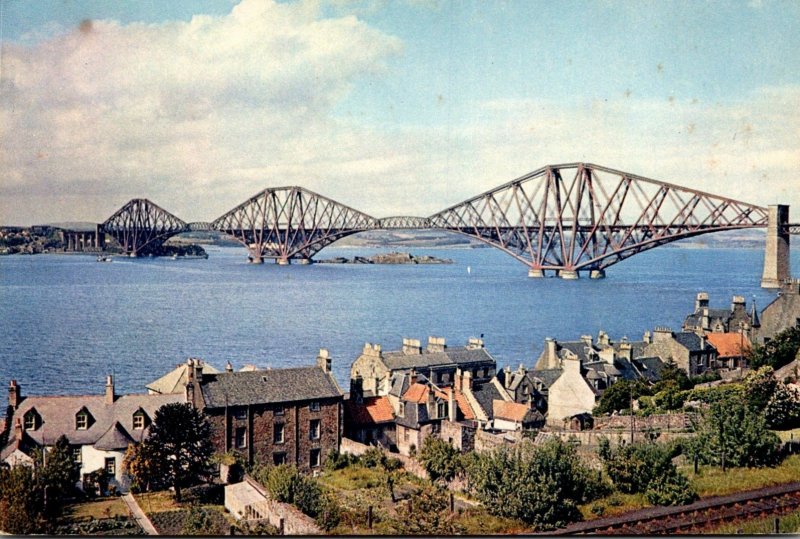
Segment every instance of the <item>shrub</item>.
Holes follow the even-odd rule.
[[[670,506],[673,505],[685,505],[693,502],[698,498],[697,494],[691,486],[688,479],[682,474],[677,473],[671,473],[659,480],[653,481],[649,484],[645,492],[645,496],[649,503],[656,505]]]
[[[199,506],[193,506],[190,510],[184,521],[181,531],[181,535],[214,535],[218,532],[216,524],[209,511]]]
[[[299,480],[299,473],[296,467],[288,464],[282,464],[268,469],[265,485],[274,499],[280,502],[293,503],[294,499],[295,487]]]
[[[431,480],[435,481],[441,479],[448,482],[452,480],[461,469],[460,452],[449,443],[441,439],[429,435],[424,441],[418,457],[428,474]]]

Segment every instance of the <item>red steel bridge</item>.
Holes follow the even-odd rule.
[[[768,227],[771,212],[785,209],[774,226],[778,238],[785,238],[788,264],[788,234],[800,232],[800,227],[788,224],[788,206],[767,208],[593,164],[573,163],[543,167],[427,217],[400,216],[377,218],[301,187],[267,188],[209,223],[187,223],[146,199],[132,199],[99,227],[118,241],[127,255],[138,256],[154,251],[170,237],[191,230],[215,230],[233,236],[248,249],[251,262],[259,263],[270,257],[280,264],[309,263],[317,252],[341,238],[363,231],[381,229],[431,229],[459,233],[499,249],[528,266],[531,277],[540,277],[549,273],[573,279],[582,271],[594,278],[603,277],[606,268],[638,253],[684,238],[718,231]]]

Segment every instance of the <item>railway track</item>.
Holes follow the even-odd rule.
[[[800,506],[800,481],[782,485],[741,492],[729,495],[706,498],[685,506],[650,508],[615,516],[576,523],[549,533],[549,535],[588,535],[592,534],[615,535],[695,534],[710,530],[726,522],[742,521],[768,515],[779,515],[798,510]]]

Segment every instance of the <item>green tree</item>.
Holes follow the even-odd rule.
[[[768,430],[763,412],[755,410],[744,402],[743,398],[733,394],[714,402],[709,407],[696,429],[696,436],[688,442],[690,454],[696,454],[702,463],[716,465],[721,465],[724,457],[726,465],[732,467],[751,467],[772,466],[778,463],[781,457],[779,451],[780,441],[776,434]]]
[[[755,410],[764,410],[774,394],[777,386],[777,380],[774,375],[774,369],[770,366],[762,366],[756,371],[749,373],[744,382],[744,394],[746,398],[746,402]]]
[[[181,535],[202,535],[207,536],[219,534],[218,527],[214,521],[211,511],[199,506],[192,506],[185,520],[181,530]]]
[[[756,344],[752,349],[748,359],[750,364],[751,368],[756,369],[762,366],[770,366],[774,369],[778,369],[789,363],[795,359],[800,349],[800,328],[796,327],[791,327],[780,332],[767,342],[763,344]]]
[[[210,440],[210,427],[204,415],[187,403],[171,403],[163,406],[156,411],[148,440],[162,457],[165,465],[158,472],[165,474],[160,479],[174,488],[176,500],[181,501],[181,488],[197,481],[199,477],[207,475],[209,460],[212,453],[212,446]]]
[[[43,484],[34,474],[34,470],[28,466],[18,466],[10,469],[0,468],[0,530],[16,535],[39,533],[46,533],[50,528],[45,515],[44,504],[44,491]]]
[[[48,502],[52,501],[54,495],[60,500],[72,494],[79,479],[79,470],[74,461],[71,448],[68,439],[62,434],[56,441],[52,449],[47,452],[46,457],[46,464],[42,472],[42,476],[46,487],[50,487]]]
[[[598,404],[593,411],[594,415],[600,415],[609,414],[615,411],[629,410],[631,407],[631,399],[637,399],[641,396],[648,396],[652,394],[651,388],[643,382],[638,380],[635,381],[623,380],[612,385],[605,390]]]
[[[688,479],[682,474],[674,470],[664,477],[650,484],[645,491],[645,496],[649,503],[656,505],[668,506],[677,505],[685,505],[694,502],[698,497],[697,493],[692,487]]]
[[[524,442],[512,448],[501,447],[494,451],[470,457],[467,461],[466,470],[471,490],[492,515],[521,519],[538,530],[561,526],[581,518],[577,505],[590,501],[603,494],[605,490],[596,475],[581,463],[573,446],[556,439],[539,446]]]
[[[782,382],[778,382],[772,397],[764,410],[764,414],[768,427],[774,429],[788,429],[800,426],[800,393],[794,387],[786,385]]]
[[[169,473],[166,467],[167,462],[163,455],[161,447],[151,440],[146,440],[138,444],[130,444],[123,460],[123,470],[131,477],[132,487],[135,491],[142,491],[161,490],[168,486]]]
[[[391,533],[395,535],[451,535],[462,534],[465,530],[456,521],[454,515],[449,513],[449,502],[447,492],[440,486],[424,486],[423,489],[405,503],[401,504],[397,511],[397,516],[389,525]]]
[[[441,479],[447,482],[451,481],[461,469],[460,456],[460,452],[449,443],[439,438],[432,436],[428,436],[424,441],[418,454],[418,458],[426,470],[431,480],[436,481]]]
[[[676,387],[681,390],[686,390],[691,389],[693,385],[686,372],[677,366],[671,359],[662,369],[660,373],[660,380],[656,383],[655,390],[657,392],[662,390],[671,382],[678,386]]]

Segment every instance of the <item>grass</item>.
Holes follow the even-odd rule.
[[[328,471],[319,478],[321,483],[333,489],[350,491],[355,490],[373,488],[386,485],[386,474],[381,470],[373,468],[367,468],[360,466],[350,466],[345,468],[333,471]]]
[[[634,494],[612,493],[612,494],[589,503],[580,505],[579,509],[584,520],[589,520],[613,516],[641,509],[650,506],[643,494]],[[595,507],[602,508],[602,513],[598,514],[593,510]]]
[[[108,498],[93,501],[80,503],[67,506],[64,511],[64,518],[71,520],[83,520],[89,518],[97,520],[119,516],[128,517],[128,509],[124,502],[118,497]]]
[[[720,467],[701,467],[698,475],[694,476],[692,466],[683,466],[679,469],[688,477],[698,493],[702,497],[725,495],[737,492],[793,482],[800,479],[800,455],[792,455],[783,461],[779,466],[772,468],[729,468],[723,473]]]
[[[774,534],[774,523],[775,515],[755,519],[745,522],[730,522],[713,529],[710,533],[717,535],[732,535],[740,533],[748,535]],[[779,516],[779,533],[792,534],[796,534],[800,532],[800,511]]]
[[[792,440],[796,441],[800,441],[800,428],[784,430],[778,430],[772,431],[778,435],[782,442],[786,442]]]

